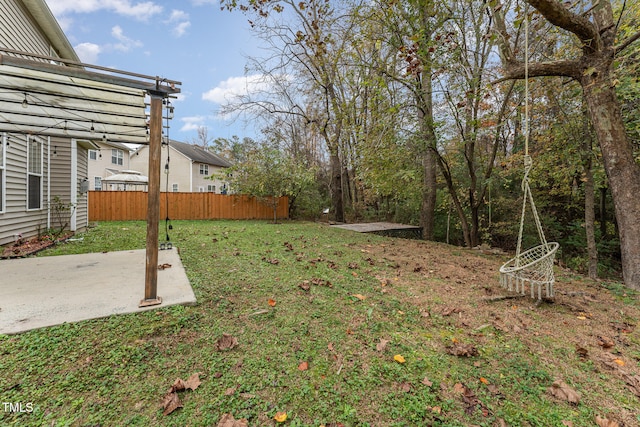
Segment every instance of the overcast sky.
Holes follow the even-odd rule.
[[[170,138],[188,142],[195,138],[197,126],[207,126],[210,137],[256,136],[257,131],[241,121],[233,123],[217,115],[217,109],[227,96],[247,90],[247,80],[245,74],[246,56],[260,56],[257,40],[251,36],[247,18],[238,12],[220,11],[219,0],[155,0],[149,1],[127,0],[45,0],[83,62],[154,76],[164,77],[182,82],[182,92],[175,104],[175,116],[170,131]]]

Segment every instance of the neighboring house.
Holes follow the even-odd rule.
[[[231,165],[228,161],[206,150],[199,146],[171,140],[167,151],[167,145],[163,145],[161,161],[163,173],[161,175],[161,191],[178,192],[210,192],[222,194],[227,193],[228,185],[224,179],[220,179],[218,175]],[[131,160],[130,165],[132,169],[143,171],[147,176],[149,152],[148,146],[143,145],[131,154]],[[167,156],[169,159],[167,171]]]
[[[111,184],[102,181],[106,178],[126,172],[131,171],[130,162],[130,153],[134,150],[126,145],[121,143],[106,141],[96,141],[97,148],[88,150],[88,175],[90,183],[90,190],[100,191],[103,190],[128,190],[141,189],[134,185],[127,186],[126,184]]]
[[[88,226],[88,207],[87,192],[89,188],[88,162],[91,150],[99,149],[95,142],[104,137],[125,142],[144,142],[146,134],[145,89],[130,84],[130,80],[111,75],[103,77],[97,73],[86,71],[44,0],[1,0],[0,5],[0,85],[3,89],[0,95],[0,245],[10,243],[20,237],[28,238],[52,228],[64,225],[73,232]]]

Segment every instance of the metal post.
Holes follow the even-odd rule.
[[[157,296],[158,258],[158,232],[160,209],[160,179],[162,124],[162,101],[164,97],[162,93],[151,92],[150,121],[149,128],[150,132],[149,147],[148,203],[147,222],[146,257],[145,286],[145,298],[140,302],[139,307],[158,305],[162,303],[162,298]]]

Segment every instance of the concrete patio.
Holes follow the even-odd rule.
[[[150,307],[138,308],[140,301],[144,298],[145,284],[145,250],[140,250],[4,260],[0,260],[0,334],[13,334],[44,327],[126,313],[138,312],[175,305],[192,305],[197,302],[176,248],[159,251],[159,265],[168,264],[172,266],[158,271],[158,296],[162,298],[162,304]]]

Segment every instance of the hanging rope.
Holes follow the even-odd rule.
[[[169,107],[169,102],[167,99],[167,107],[166,124],[167,134],[166,138],[167,154],[167,158],[164,169],[164,172],[166,176],[165,197],[166,212],[165,225],[166,243],[162,243],[160,247],[163,249],[163,245],[167,249],[172,249],[172,244],[170,240],[169,231],[173,229],[169,215],[169,184],[170,162],[170,148],[169,125],[169,115],[168,111]]]
[[[529,286],[532,298],[534,298],[537,286],[537,298],[542,299],[542,287],[545,287],[546,295],[549,299],[554,296],[553,285],[555,280],[553,269],[555,253],[559,247],[557,242],[547,243],[542,226],[535,204],[529,183],[529,175],[534,163],[529,153],[530,120],[529,111],[529,35],[528,2],[525,8],[525,47],[524,51],[525,85],[524,143],[524,173],[521,186],[523,193],[522,211],[515,257],[503,265],[500,269],[500,279],[502,286],[523,294],[527,285]],[[522,253],[522,244],[527,204],[530,203],[532,213],[541,245],[539,245]]]

